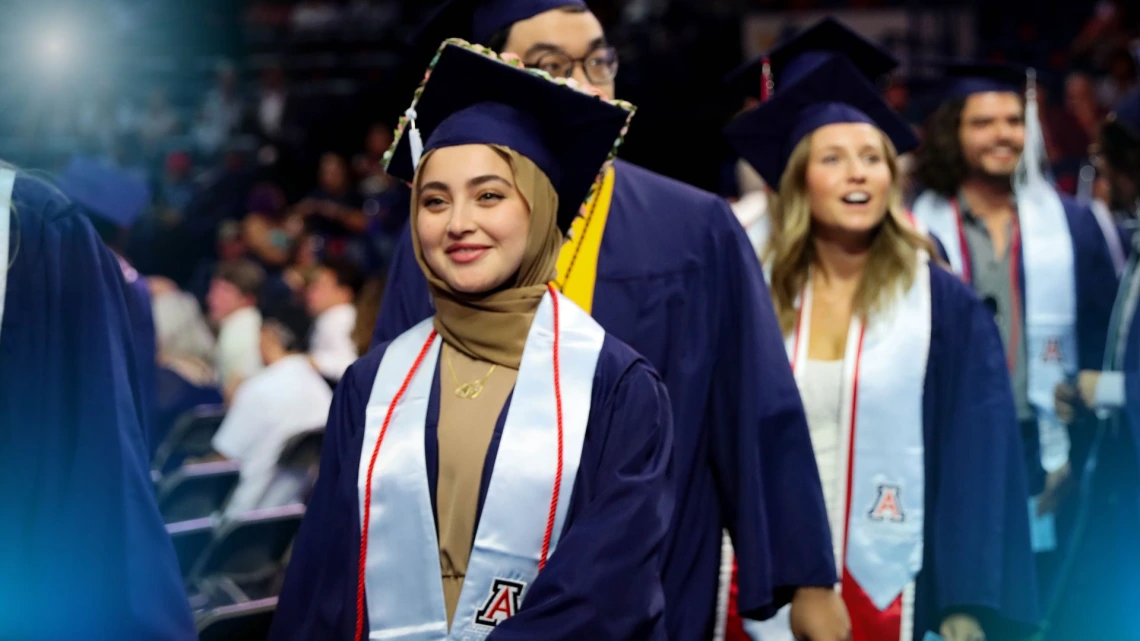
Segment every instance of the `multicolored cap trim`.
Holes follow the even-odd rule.
[[[617,154],[636,109],[628,102],[608,99],[571,79],[555,78],[542,71],[525,67],[517,57],[498,54],[488,48],[451,38],[441,45],[414,95],[412,103],[398,123],[393,144],[384,157],[385,166],[391,175],[411,183],[422,154],[434,149],[467,144],[496,144],[506,146],[534,161],[552,181],[559,196],[559,225],[565,233],[585,202],[591,198],[607,168]]]

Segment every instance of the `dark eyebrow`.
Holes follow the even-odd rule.
[[[467,185],[470,188],[478,187],[490,182],[501,182],[509,188],[513,188],[513,184],[505,178],[492,174],[490,175],[485,175],[474,178],[468,181]]]
[[[541,53],[561,53],[565,55],[569,55],[560,47],[554,44],[541,42],[533,45],[525,52],[524,58],[528,58]],[[592,40],[587,47],[587,55],[601,48],[607,46],[607,39],[603,36]]]
[[[435,190],[447,192],[449,191],[449,187],[445,183],[438,181],[433,181],[421,185],[420,190],[421,192],[431,190]]]

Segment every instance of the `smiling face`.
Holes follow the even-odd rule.
[[[963,158],[971,174],[989,180],[1009,180],[1013,175],[1019,161],[1025,141],[1024,109],[1019,95],[1011,92],[985,92],[972,95],[965,101],[960,120],[959,137]]]
[[[518,272],[526,249],[530,222],[530,207],[515,185],[514,175],[508,160],[495,149],[485,145],[463,145],[438,149],[428,156],[420,168],[416,228],[424,259],[432,271],[455,291],[470,294],[485,293],[500,287]]]
[[[883,134],[873,125],[862,123],[840,123],[822,127],[812,132],[805,174],[805,184],[813,227],[821,231],[832,230],[847,233],[868,234],[879,225],[887,214],[893,177]]]
[[[515,23],[511,26],[503,52],[517,55],[526,65],[536,67],[558,76],[564,75],[566,71],[565,61],[580,61],[573,68],[571,76],[584,86],[595,88],[611,100],[615,95],[614,76],[617,65],[613,50],[608,46],[602,26],[594,14],[588,11],[565,9],[553,9]],[[591,67],[595,79],[605,80],[593,82],[585,73],[585,66]]]

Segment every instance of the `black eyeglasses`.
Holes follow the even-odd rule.
[[[569,78],[573,73],[576,66],[581,65],[587,79],[594,84],[605,84],[613,81],[616,76],[618,68],[618,61],[616,49],[609,46],[602,46],[594,49],[582,58],[576,59],[572,58],[564,52],[558,51],[550,51],[541,55],[536,62],[527,64],[527,67],[541,70],[556,78]]]

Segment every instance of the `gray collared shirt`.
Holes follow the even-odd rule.
[[[1028,400],[1025,333],[1022,323],[1022,309],[1013,314],[1014,295],[1011,289],[1011,262],[1012,220],[1007,232],[1007,245],[1005,253],[1000,259],[996,257],[994,245],[984,221],[970,212],[964,198],[959,195],[958,201],[964,233],[969,250],[971,273],[973,287],[978,296],[993,313],[1004,345],[1008,349],[1011,335],[1016,334],[1018,338],[1014,368],[1011,376],[1018,419],[1022,421],[1032,420],[1035,414]]]

